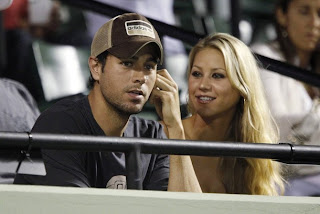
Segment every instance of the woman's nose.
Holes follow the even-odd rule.
[[[202,78],[201,82],[200,83],[200,87],[198,87],[202,90],[209,90],[211,87],[211,85],[208,79],[206,78]]]
[[[320,18],[318,12],[317,11],[313,13],[312,14],[311,20],[312,26],[316,27],[320,27]]]

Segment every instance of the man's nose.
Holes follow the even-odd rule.
[[[138,69],[140,70],[135,70],[134,73],[133,78],[133,82],[136,83],[143,84],[147,82],[148,77],[142,69]]]

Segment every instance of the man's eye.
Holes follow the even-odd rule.
[[[148,70],[155,70],[156,69],[156,65],[145,65],[145,68]]]
[[[134,64],[132,62],[124,61],[123,60],[122,65],[123,65],[127,67],[130,67]]]

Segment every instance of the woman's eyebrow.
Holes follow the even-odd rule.
[[[218,67],[216,68],[209,69],[212,71],[221,70],[226,72],[227,71],[223,68]],[[192,68],[195,67],[199,69],[202,69],[202,67],[197,65],[193,65]]]

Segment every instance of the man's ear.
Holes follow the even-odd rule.
[[[287,25],[287,16],[281,8],[277,8],[276,11],[276,19],[279,24],[283,27],[285,28]]]
[[[100,78],[101,68],[100,64],[98,63],[98,59],[92,56],[90,56],[88,60],[88,63],[91,74],[93,79],[97,81],[99,81]]]

